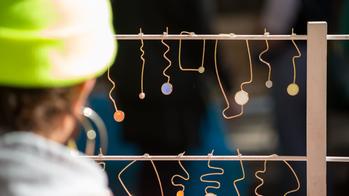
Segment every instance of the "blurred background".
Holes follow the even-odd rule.
[[[168,155],[178,154],[185,151],[191,155],[200,155],[209,153],[214,149],[216,155],[235,155],[237,147],[244,155],[266,155],[270,154],[289,155],[305,155],[306,99],[306,43],[302,41],[296,42],[302,53],[302,57],[296,60],[297,66],[297,82],[300,88],[299,94],[294,97],[288,96],[286,88],[292,81],[292,56],[296,55],[296,50],[290,41],[269,41],[270,49],[263,57],[271,64],[273,87],[269,89],[265,87],[268,71],[267,66],[258,60],[258,56],[266,47],[264,41],[250,41],[253,62],[254,80],[252,84],[245,86],[250,98],[243,116],[232,120],[224,120],[220,112],[225,108],[224,100],[219,88],[214,70],[214,41],[207,41],[205,57],[205,73],[181,72],[178,66],[178,41],[165,41],[171,46],[169,56],[173,66],[166,72],[170,75],[174,90],[170,96],[163,95],[160,90],[161,86],[167,79],[161,73],[168,64],[162,56],[167,48],[158,41],[145,41],[145,60],[144,87],[146,95],[144,100],[139,99],[140,88],[141,54],[139,41],[119,41],[118,57],[110,72],[117,85],[115,93],[119,108],[125,112],[126,116],[124,123],[116,123],[112,117],[114,111],[107,94],[111,86],[105,76],[99,79],[98,86],[90,99],[90,104],[102,117],[108,128],[109,140],[109,149],[103,154],[118,155],[140,155],[146,153]],[[138,34],[140,26],[145,34],[161,34],[169,26],[169,34],[178,34],[182,31],[190,31],[200,34],[231,33],[242,34],[263,34],[265,29],[272,34],[290,34],[293,27],[296,34],[306,34],[307,21],[328,21],[328,34],[349,34],[349,0],[332,1],[320,0],[254,0],[242,1],[220,0],[153,0],[149,1],[133,0],[112,0],[116,33],[121,34]],[[344,41],[328,41],[328,156],[349,156],[349,43]],[[229,114],[239,113],[239,107],[233,102],[233,96],[239,89],[240,83],[249,79],[248,58],[245,41],[220,41],[217,56],[220,73],[224,88],[232,105]],[[123,179],[130,192],[136,195],[161,195],[151,163],[137,162],[123,174]],[[280,195],[297,186],[295,180],[284,163],[268,163],[264,186],[258,190],[264,195]],[[349,190],[349,168],[347,164],[339,163],[328,163],[328,195],[345,195]],[[220,190],[211,190],[218,195],[236,195],[233,186],[233,180],[242,176],[239,162],[212,162],[212,165],[224,167],[226,173],[222,176],[212,177],[222,183]],[[186,195],[203,195],[206,184],[199,182],[200,175],[211,171],[207,169],[207,162],[183,162],[192,177],[187,183],[176,178],[186,186]],[[182,63],[185,68],[198,68],[201,63],[203,41],[182,41]],[[175,195],[178,188],[172,186],[170,180],[173,174],[184,174],[177,162],[155,162],[163,183],[165,195]],[[244,162],[246,179],[238,184],[241,195],[252,195],[259,182],[254,176],[255,171],[263,169],[263,162]],[[128,162],[107,162],[106,168],[109,178],[111,187],[116,195],[126,195],[116,176]],[[301,180],[301,190],[293,195],[306,195],[305,163],[291,163]],[[83,136],[80,142],[82,148],[84,141]]]

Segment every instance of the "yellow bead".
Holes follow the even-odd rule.
[[[205,68],[203,67],[199,67],[198,70],[199,74],[200,72],[201,74],[205,72]]]
[[[299,90],[299,88],[297,84],[296,83],[292,83],[288,85],[287,90],[287,91],[290,96],[294,96],[298,94]]]
[[[117,122],[122,122],[124,120],[125,116],[124,112],[120,110],[119,110],[115,112],[113,118],[114,116],[114,120]]]

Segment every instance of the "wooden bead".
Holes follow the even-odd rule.
[[[120,110],[119,110],[115,112],[113,118],[114,116],[114,120],[117,122],[122,122],[124,120],[125,116],[124,112]]]
[[[180,190],[179,192],[178,190],[176,196],[184,196],[184,191]]]

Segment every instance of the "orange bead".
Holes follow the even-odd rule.
[[[181,190],[177,192],[176,196],[184,196],[184,191]]]
[[[113,118],[114,116],[114,120],[117,122],[122,122],[124,120],[125,116],[124,112],[120,110],[119,110],[115,112]]]

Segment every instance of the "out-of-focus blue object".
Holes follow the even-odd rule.
[[[185,155],[202,155],[207,154],[213,150],[215,155],[233,155],[237,153],[227,146],[225,127],[221,116],[217,106],[212,103],[207,110],[207,113],[202,121],[201,133],[203,137],[200,146],[194,149],[188,149]],[[110,155],[139,155],[140,153],[138,147],[122,140],[121,131],[121,124],[116,123],[113,119],[113,108],[109,100],[106,95],[93,93],[90,97],[89,102],[90,107],[96,111],[101,117],[106,125],[108,133],[108,151],[102,153]],[[211,165],[224,168],[225,172],[223,176],[211,176],[211,179],[218,180],[221,184],[221,188],[218,190],[213,190],[211,191],[218,195],[231,195],[236,192],[233,186],[233,181],[242,176],[240,165],[240,163],[235,161],[212,161]],[[207,168],[207,161],[193,161],[191,162],[183,162],[190,175],[190,180],[184,184],[186,187],[185,194],[190,196],[203,195],[205,187],[212,184],[205,184],[200,181],[200,176],[205,173],[213,171]],[[125,167],[128,162],[110,161],[106,163],[106,171],[108,175],[110,187],[117,195],[124,192],[117,178],[117,174]],[[122,179],[132,193],[137,193],[137,179],[142,161],[131,166],[125,173]],[[246,195],[249,184],[249,180],[245,180],[238,183],[238,187],[241,195]],[[77,142],[80,149],[84,149],[85,137],[83,136],[84,132],[80,132],[82,133]],[[96,138],[96,148],[99,148],[99,138]],[[166,184],[171,182],[162,182]]]
[[[203,120],[201,131],[203,138],[202,144],[200,147],[193,149],[189,149],[187,154],[194,155],[200,155],[207,154],[214,150],[214,155],[233,155],[238,154],[227,146],[228,143],[225,131],[227,130],[222,120],[223,119],[217,105],[211,104],[207,110],[207,114]],[[222,167],[224,170],[224,175],[218,176],[212,176],[207,179],[218,180],[221,184],[221,188],[217,190],[212,189],[208,189],[217,195],[237,195],[233,185],[233,181],[238,178],[242,177],[242,174],[239,161],[211,161],[212,166]],[[205,184],[200,181],[200,176],[205,173],[212,172],[218,172],[207,168],[207,161],[193,161],[186,164],[187,168],[191,176],[191,180],[186,184],[186,189],[185,194],[192,196],[205,194],[204,190],[206,186],[213,185],[211,184]],[[249,186],[249,180],[245,180],[237,183],[237,186],[241,195],[247,195],[247,191]]]
[[[107,152],[103,152],[104,155],[138,155],[139,152],[136,146],[126,142],[122,140],[121,132],[122,124],[116,123],[113,117],[114,109],[111,103],[106,94],[98,93],[93,93],[89,99],[89,104],[92,109],[102,118],[106,126],[108,134],[108,143]],[[120,184],[117,179],[117,174],[125,167],[128,162],[112,161],[107,161],[106,164],[106,171],[108,175],[109,183],[111,189],[116,193],[120,193],[120,190],[123,190]],[[126,183],[131,190],[136,190],[136,179],[139,168],[137,164],[134,164],[125,174],[124,182]],[[77,142],[79,149],[83,149],[86,142],[86,137],[82,134],[86,134],[82,131],[81,132]],[[98,153],[98,149],[100,145],[99,136],[97,136],[96,141],[96,148],[95,152]]]

